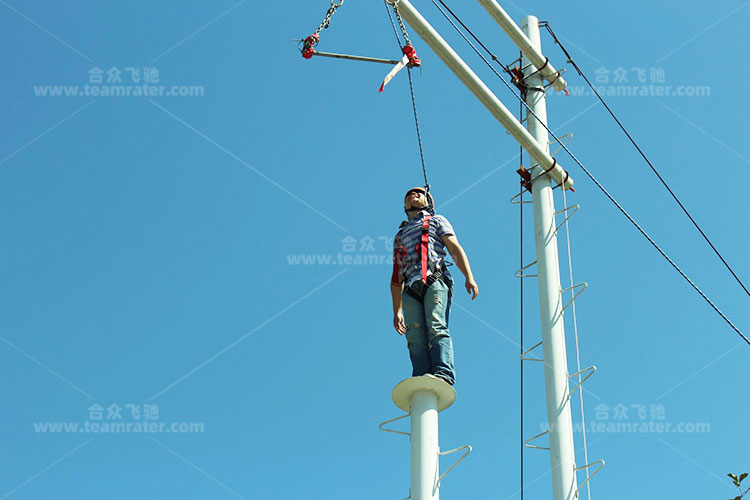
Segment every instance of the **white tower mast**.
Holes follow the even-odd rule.
[[[553,191],[554,185],[550,177],[544,174],[541,166],[535,165],[531,171],[538,283],[547,409],[551,472],[554,500],[571,500],[577,496],[577,484],[575,470],[575,457],[570,406],[562,298],[560,277]],[[537,142],[549,152],[546,104],[543,78],[525,54],[522,61],[525,79],[524,83],[529,88],[525,101],[537,118],[527,111],[527,128]],[[533,16],[525,16],[522,21],[522,30],[537,51],[541,53],[541,46],[538,19]]]

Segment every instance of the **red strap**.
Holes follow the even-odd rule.
[[[422,227],[422,236],[419,244],[417,245],[422,247],[418,250],[421,255],[422,281],[426,284],[428,264],[429,242],[429,223],[432,215],[426,215]]]

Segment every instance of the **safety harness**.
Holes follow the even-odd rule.
[[[420,258],[421,270],[421,280],[416,281],[405,288],[405,292],[421,302],[427,289],[437,280],[442,280],[452,291],[452,282],[443,271],[445,265],[443,262],[443,268],[439,269],[432,269],[432,273],[428,276],[427,271],[435,266],[430,266],[429,255],[429,230],[432,214],[426,214],[422,224],[420,240],[415,244],[415,251]],[[395,287],[401,283],[400,272],[401,267],[403,267],[405,258],[407,254],[406,248],[401,243],[394,249],[393,268],[391,282]],[[399,232],[396,236],[397,241],[400,243],[401,231],[406,224],[404,221],[401,226]]]

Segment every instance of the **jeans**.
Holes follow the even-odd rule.
[[[438,279],[425,291],[423,303],[405,292],[402,295],[402,303],[409,353],[413,369],[413,376],[421,376],[429,373],[443,378],[452,385],[455,381],[455,375],[453,363],[453,348],[448,326],[448,322],[452,296],[450,288],[443,282]]]

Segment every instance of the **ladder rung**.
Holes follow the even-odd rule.
[[[580,206],[579,204],[575,204],[558,211],[553,215],[558,215],[570,211],[565,218],[555,229],[555,235],[559,231],[562,226],[579,210]]]
[[[527,358],[524,356],[544,343],[541,341],[526,351],[522,353],[521,358],[522,361],[538,361],[543,362],[544,360],[543,359],[533,358]]]
[[[569,400],[574,392],[580,388],[596,371],[597,369],[595,365],[590,366],[584,369],[569,375],[568,377],[571,378],[584,373],[585,372],[590,371],[573,389],[569,391],[567,396],[567,400]]]
[[[528,448],[535,449],[548,450],[551,448],[547,447],[542,447],[534,445],[530,445],[529,443],[534,440],[546,434],[550,431],[545,431],[531,438],[530,438],[524,442],[524,446]]]
[[[562,311],[563,311],[568,307],[585,291],[588,286],[588,282],[583,282],[578,284],[577,284],[562,290],[561,289],[561,294],[565,293],[565,292],[574,290],[577,288],[582,288],[563,306]]]
[[[573,137],[573,133],[569,133],[558,137],[559,141],[549,142],[548,140],[548,144],[552,144],[557,143],[561,144],[561,146],[557,148],[554,152],[550,153],[550,156],[554,157],[562,148],[562,145],[566,145],[571,141]],[[568,140],[563,140],[563,139],[567,139]]]
[[[521,201],[514,201],[518,198],[528,190],[524,190],[514,196],[510,199],[510,203],[515,204],[530,204],[534,202],[532,201],[525,201],[527,200]]]
[[[519,278],[539,277],[538,276],[537,274],[528,274],[530,275],[523,274],[523,270],[524,271],[534,265],[536,265],[537,261],[536,260],[521,268],[514,273],[514,276],[518,278]]]
[[[439,452],[438,455],[443,456],[466,449],[467,451],[454,463],[442,474],[438,477],[437,484],[439,488],[441,480],[467,456],[472,452],[472,447],[469,445],[465,445],[458,448],[453,449],[445,452]]]
[[[575,469],[576,472],[587,468],[597,464],[599,464],[599,467],[584,481],[577,487],[576,493],[578,493],[584,485],[588,482],[602,469],[606,462],[602,459],[576,468]]]
[[[389,432],[402,435],[410,436],[411,434],[407,432],[400,431],[393,429],[387,429],[383,427],[388,424],[405,418],[410,416],[410,412],[400,416],[386,421],[381,423],[378,427],[381,431]]]

